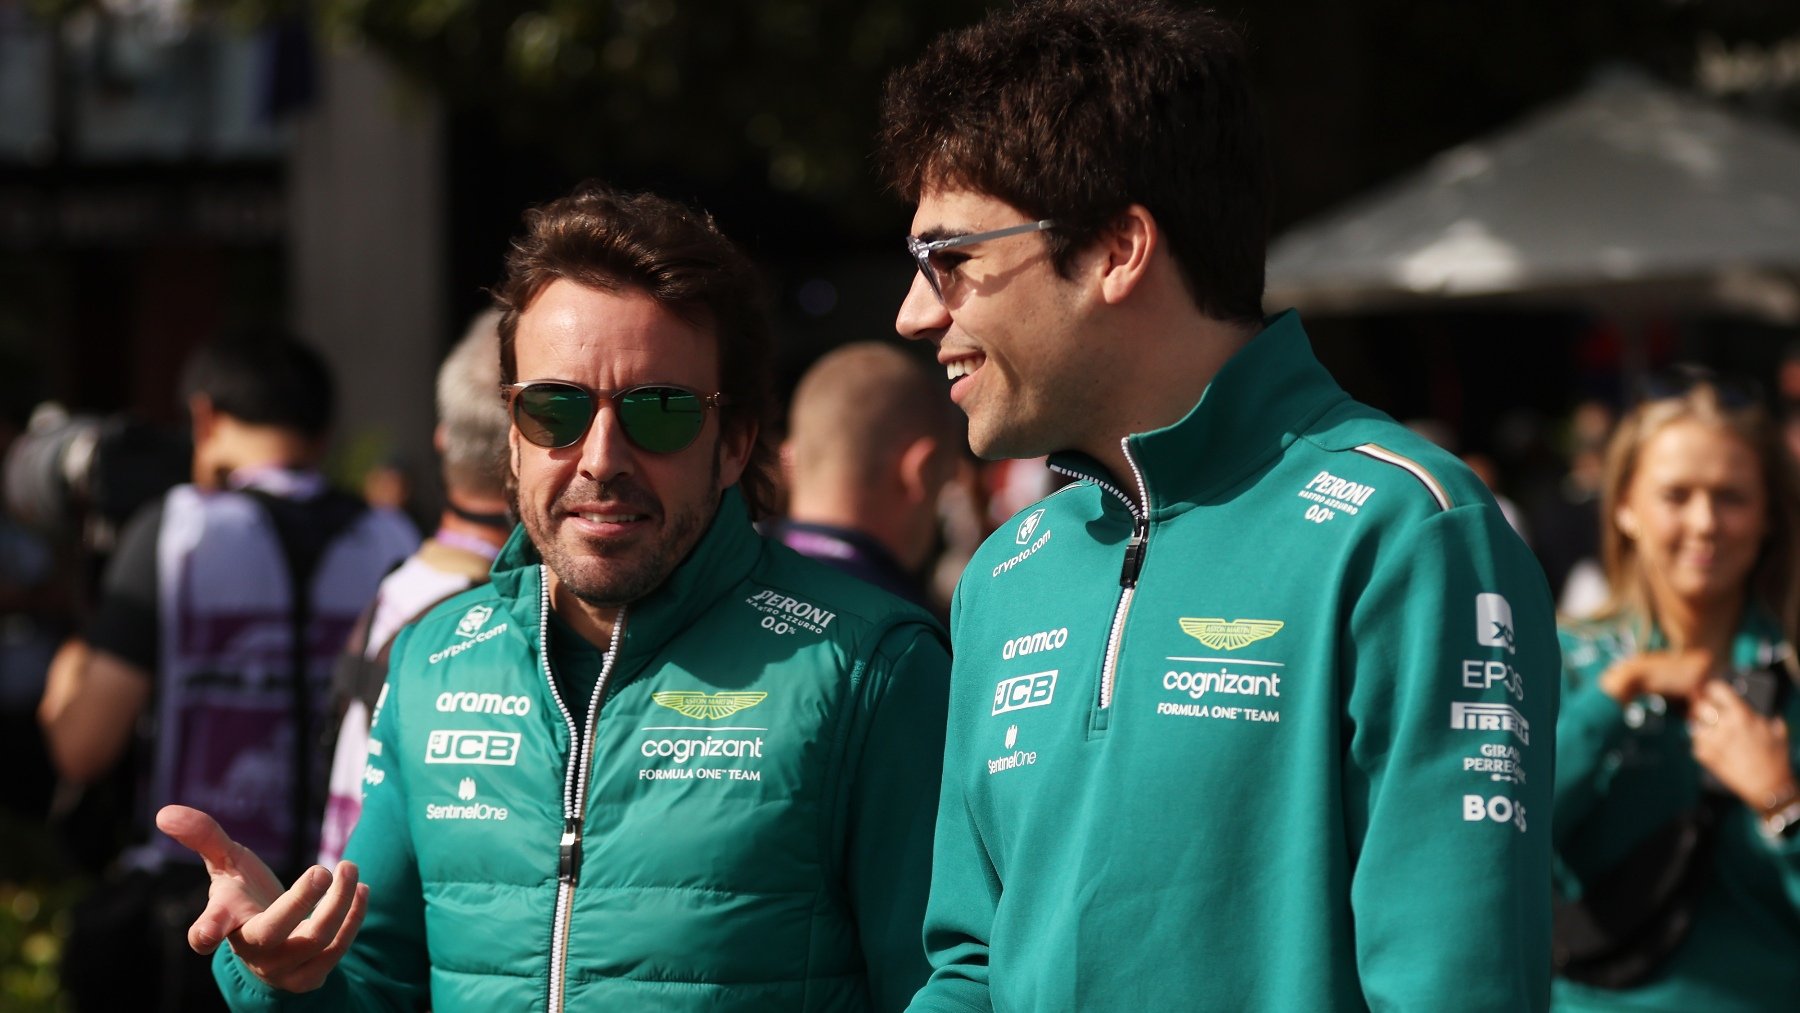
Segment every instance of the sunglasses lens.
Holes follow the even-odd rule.
[[[641,387],[622,393],[617,399],[620,422],[628,438],[642,449],[658,453],[671,453],[685,448],[697,438],[703,427],[705,403],[697,393],[676,387]]]
[[[551,448],[566,447],[580,440],[594,418],[595,406],[592,397],[582,389],[568,385],[547,383],[530,385],[519,390],[514,401],[514,418],[522,437],[536,445]]]

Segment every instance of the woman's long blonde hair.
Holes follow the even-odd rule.
[[[1672,374],[1689,382],[1684,390],[1640,403],[1622,419],[1607,446],[1601,504],[1602,559],[1610,595],[1599,616],[1646,623],[1655,619],[1654,603],[1633,541],[1620,530],[1615,516],[1636,473],[1643,446],[1666,426],[1683,421],[1696,421],[1733,434],[1753,450],[1761,466],[1765,491],[1767,529],[1749,580],[1749,599],[1774,616],[1787,643],[1800,645],[1800,475],[1770,414],[1755,396],[1744,397],[1741,405],[1726,403],[1719,379],[1700,369],[1686,368]]]

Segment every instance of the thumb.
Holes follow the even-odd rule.
[[[209,874],[215,875],[231,871],[234,867],[232,842],[214,818],[200,810],[181,805],[167,805],[156,814],[156,826],[166,835],[196,853],[205,863]]]

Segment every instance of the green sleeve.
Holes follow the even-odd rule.
[[[929,904],[925,916],[924,943],[932,968],[931,976],[908,1010],[947,1013],[984,1013],[992,1009],[989,991],[989,940],[1001,891],[1000,879],[968,803],[961,772],[971,768],[961,756],[970,737],[953,726],[948,729],[944,752],[944,775],[937,808]],[[952,713],[976,714],[973,708],[960,707]],[[952,614],[961,603],[959,593]]]
[[[932,866],[930,836],[937,800],[948,689],[949,655],[938,629],[910,622],[886,632],[867,661],[859,684],[858,717],[846,750],[852,773],[848,788],[845,874],[875,1010],[900,1011],[929,974],[920,935]]]
[[[1560,636],[1563,660],[1561,708],[1556,727],[1557,764],[1552,828],[1557,846],[1564,845],[1609,791],[1614,768],[1606,758],[1622,744],[1628,730],[1621,706],[1598,687],[1598,675],[1614,659],[1597,655],[1598,647],[1589,639],[1567,631]]]
[[[363,811],[347,845],[345,859],[356,863],[361,881],[369,886],[368,910],[363,925],[348,953],[319,990],[301,994],[282,992],[261,982],[224,946],[214,960],[214,973],[229,1006],[239,1013],[274,1011],[309,1013],[408,1011],[426,1008],[429,998],[429,964],[425,944],[423,896],[406,817],[406,794],[397,747],[397,724],[403,719],[395,700],[385,693],[371,729],[372,746],[364,781]],[[410,626],[395,643],[390,671],[399,679],[409,671],[403,658]]]
[[[1364,588],[1352,606],[1344,663],[1348,748],[1344,777],[1344,816],[1352,856],[1350,895],[1356,961],[1366,1004],[1372,1010],[1524,1011],[1548,1008],[1550,975],[1550,817],[1557,664],[1553,609],[1542,571],[1495,509],[1466,505],[1414,523],[1380,545]],[[1514,765],[1497,772],[1495,759]]]

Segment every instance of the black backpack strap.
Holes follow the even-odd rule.
[[[275,529],[285,559],[290,593],[290,710],[295,729],[292,760],[291,833],[285,871],[290,877],[306,867],[317,849],[310,830],[313,815],[323,808],[315,786],[313,717],[308,682],[310,663],[311,581],[329,545],[368,511],[367,505],[359,499],[329,488],[323,495],[302,501],[290,500],[258,490],[245,490],[263,509]]]

